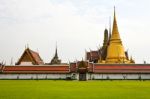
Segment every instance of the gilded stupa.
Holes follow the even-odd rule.
[[[129,60],[127,55],[126,54],[125,50],[124,49],[124,45],[123,47],[122,41],[120,37],[120,35],[118,29],[116,17],[115,8],[114,6],[114,16],[113,25],[112,34],[110,38],[109,44],[107,50],[107,54],[106,58],[105,63],[134,63],[134,62],[133,60]]]
[[[113,25],[112,36],[111,36],[107,51],[106,62],[107,63],[130,63],[130,62],[127,58],[125,54],[124,45],[123,47],[122,41],[120,37],[120,35],[118,29],[116,17],[115,8],[114,9],[114,18]]]

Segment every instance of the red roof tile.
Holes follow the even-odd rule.
[[[150,66],[95,66],[95,69],[150,69]]]
[[[89,51],[91,52],[87,52],[86,55],[87,60],[94,59],[99,59],[99,52],[97,51]]]
[[[91,51],[91,56],[94,57],[99,57],[98,51]]]
[[[150,73],[150,64],[149,66],[135,65],[131,66],[133,65],[128,66],[124,65],[125,66],[119,66],[115,65],[117,66],[113,66],[109,65],[111,66],[107,65],[109,66],[95,66],[94,68],[94,72],[97,73]]]
[[[22,73],[31,73],[29,72],[36,73],[42,73],[40,72],[45,73],[69,73],[69,66],[5,66],[5,68],[3,70],[4,73],[12,73],[10,72],[15,73],[19,73],[17,72]]]
[[[58,73],[62,74],[70,73],[67,71],[5,71],[2,73],[11,74],[17,74],[15,73],[24,74],[60,74]]]
[[[33,57],[38,64],[44,64],[44,63],[40,56],[38,55],[40,54],[34,51],[30,50],[31,53]]]

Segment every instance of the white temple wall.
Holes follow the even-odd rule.
[[[69,76],[71,75],[69,74],[0,74],[0,79],[65,79]]]
[[[150,79],[150,74],[142,74],[141,77],[143,79]]]
[[[0,74],[0,79],[66,79],[67,77],[71,77],[73,79],[78,80],[79,78],[79,73],[73,73],[69,74]],[[134,80],[139,79],[146,79],[144,80],[149,79],[150,81],[150,74],[99,74],[87,73],[86,76],[87,80],[94,80],[109,79],[107,80],[112,79],[117,79],[115,80],[119,79],[117,80],[122,79],[120,80],[126,79],[131,80],[129,79],[133,80],[136,79]]]
[[[19,75],[9,74],[0,74],[0,79],[17,79],[17,76]]]
[[[140,79],[138,78],[142,75],[136,74],[134,74],[130,75],[132,74],[129,74],[125,75],[127,79]]]
[[[125,79],[131,80],[129,79],[133,80],[136,79],[134,80],[139,79],[150,79],[150,74],[92,74],[91,76],[93,77],[90,77],[94,80],[103,79],[117,79],[115,80],[119,79],[117,80],[122,79],[122,80]],[[89,73],[89,75],[90,75],[90,74]],[[89,79],[90,79],[90,78],[89,77]]]
[[[87,80],[91,80],[92,78],[92,74],[90,73],[88,74],[87,75]]]
[[[76,77],[77,80],[79,80],[79,73],[76,73],[77,76]]]

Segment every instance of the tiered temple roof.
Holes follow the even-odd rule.
[[[28,48],[26,48],[22,55],[16,64],[17,65],[22,65],[23,62],[23,64],[26,63],[31,63],[33,65],[43,65],[44,63],[39,54],[39,53],[32,50]]]

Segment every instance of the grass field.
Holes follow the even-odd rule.
[[[75,81],[62,81],[44,80],[0,80],[0,99],[150,99],[150,81],[87,81],[83,82]]]

